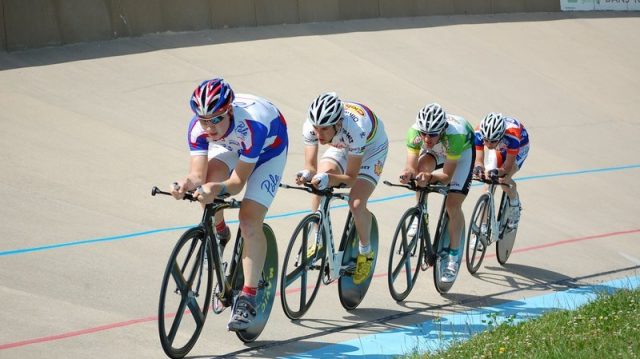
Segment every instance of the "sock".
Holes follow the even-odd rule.
[[[250,287],[245,285],[244,287],[243,285],[242,294],[244,295],[251,296],[255,296],[257,292],[257,287]]]
[[[457,257],[459,253],[459,249],[451,249],[450,247],[449,254],[452,256]]]
[[[220,223],[216,225],[216,230],[219,234],[220,233],[224,231],[226,227],[226,222],[225,224],[224,218]]]
[[[369,244],[365,246],[361,246],[363,245],[359,244],[359,253],[362,254],[368,254],[371,250],[370,244]]]

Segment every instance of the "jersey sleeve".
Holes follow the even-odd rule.
[[[483,137],[480,131],[478,130],[477,129],[474,133],[474,142],[475,148],[477,151],[481,151],[484,150],[484,144]]]
[[[305,145],[314,145],[312,146],[318,145],[318,140],[315,132],[313,128],[313,126],[309,120],[306,120],[303,125],[303,140]]]
[[[188,127],[187,136],[187,140],[189,147],[190,154],[193,156],[205,155],[205,157],[208,153],[209,142],[208,142],[206,133],[202,129],[195,115],[190,122]]]
[[[517,155],[519,151],[521,139],[521,132],[519,128],[508,128],[505,133],[504,137],[507,145],[507,154],[512,155]]]
[[[449,160],[458,160],[461,156],[465,148],[465,144],[467,143],[467,136],[463,134],[453,134],[448,137],[448,147],[446,157]]]
[[[422,139],[420,135],[419,131],[412,126],[407,132],[406,137],[406,146],[409,152],[418,155],[420,152],[422,145]]]

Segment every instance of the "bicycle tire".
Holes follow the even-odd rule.
[[[376,217],[372,213],[372,217],[370,237],[370,243],[371,249],[374,253],[374,256],[369,277],[361,283],[357,285],[353,283],[352,273],[345,273],[341,275],[338,281],[338,289],[340,301],[343,307],[347,310],[353,310],[359,305],[364,298],[367,292],[371,282],[379,254],[378,249],[378,226]],[[348,214],[348,227],[345,227],[346,233],[344,233],[339,247],[342,252],[343,250],[342,266],[352,268],[355,272],[355,267],[356,259],[359,253],[359,239],[351,213]]]
[[[324,229],[320,228],[319,247],[317,242],[311,259],[308,257],[311,241],[315,241],[313,230],[314,226],[318,226],[320,221],[320,215],[315,212],[304,217],[299,223],[292,234],[285,255],[282,266],[280,286],[280,297],[283,310],[288,318],[296,320],[302,317],[312,305],[318,291],[323,274],[326,261],[326,245]],[[308,282],[313,286],[310,296],[306,296],[309,289]],[[289,289],[293,284],[299,284],[299,288]],[[299,305],[296,309],[293,305],[297,300]],[[293,265],[289,265],[293,259]],[[317,278],[314,277],[317,272]]]
[[[480,267],[486,254],[487,247],[488,246],[482,243],[480,230],[483,223],[487,226],[487,233],[485,242],[488,242],[490,233],[489,214],[487,213],[489,208],[489,194],[483,193],[478,199],[474,207],[470,221],[467,236],[467,242],[465,247],[466,263],[467,268],[470,274],[475,274]],[[472,234],[477,237],[474,248],[470,247]]]
[[[276,238],[272,228],[267,224],[263,222],[263,230],[267,243],[267,249],[266,256],[262,271],[262,288],[259,288],[256,295],[256,308],[257,314],[253,325],[247,329],[236,332],[237,337],[245,343],[253,342],[263,331],[268,321],[272,308],[276,293],[278,277],[278,255]],[[244,275],[240,281],[236,277],[234,288],[239,291],[243,287]],[[238,267],[242,268],[241,261]]]
[[[390,250],[387,275],[389,292],[393,299],[399,302],[403,301],[411,292],[417,280],[418,275],[420,271],[424,253],[424,244],[420,235],[415,235],[411,238],[408,238],[408,229],[411,223],[416,220],[420,220],[419,227],[421,228],[424,236],[426,232],[424,220],[419,219],[421,213],[419,209],[415,207],[410,207],[402,216],[395,230]],[[398,280],[401,273],[403,274],[400,279],[404,279],[404,281]],[[415,263],[411,262],[412,257],[416,259]],[[398,260],[394,265],[394,259]],[[405,287],[401,286],[404,282]]]
[[[501,198],[498,220],[500,224],[500,239],[496,243],[496,256],[499,263],[504,266],[508,261],[514,245],[517,233],[517,227],[511,229],[507,228],[507,223],[506,212],[508,199],[504,191]]]
[[[163,276],[160,293],[158,313],[158,328],[161,344],[164,351],[170,358],[182,358],[193,348],[201,332],[205,322],[211,300],[213,276],[213,262],[210,247],[206,247],[205,254],[207,256],[206,279],[204,283],[206,287],[203,294],[198,288],[194,291],[192,287],[197,278],[204,274],[203,260],[201,262],[202,245],[207,242],[203,228],[195,227],[186,231],[180,238],[172,251]],[[177,298],[179,302],[175,314],[167,313],[168,301],[175,301]],[[170,277],[177,288],[174,293],[179,294],[179,298],[169,295],[168,288],[171,284]],[[167,332],[166,322],[168,318],[174,318]],[[184,344],[176,344],[178,338],[184,339]],[[188,245],[188,253],[183,253],[183,248]],[[185,321],[186,318],[192,318],[193,322]],[[192,315],[184,316],[187,312]],[[186,332],[179,331],[184,328]]]

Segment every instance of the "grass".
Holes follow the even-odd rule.
[[[597,299],[573,311],[562,310],[547,313],[537,318],[514,325],[514,318],[499,318],[494,314],[487,316],[488,331],[475,336],[466,341],[457,343],[443,351],[427,354],[410,353],[406,358],[490,358],[640,358],[640,289],[630,290],[623,289],[611,294],[599,293]]]

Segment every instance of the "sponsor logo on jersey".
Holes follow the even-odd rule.
[[[374,166],[374,173],[378,176],[380,176],[382,172],[383,168],[383,164],[382,161],[377,161],[377,162]]]
[[[361,117],[365,115],[365,113],[360,107],[350,104],[345,104],[345,106],[346,108],[355,112]]]
[[[271,195],[271,197],[274,197],[280,181],[280,176],[276,175],[272,175],[270,174],[268,179],[264,180],[261,184],[261,188]]]

